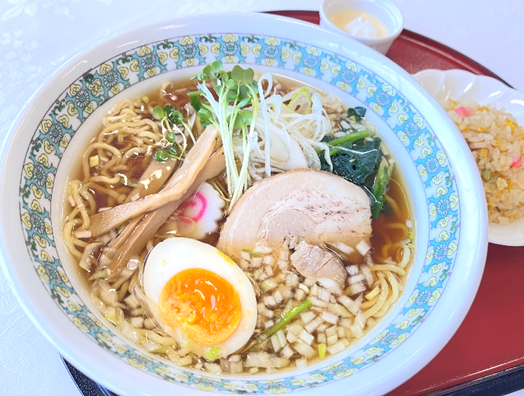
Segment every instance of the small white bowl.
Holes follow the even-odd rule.
[[[387,0],[323,0],[320,7],[320,26],[327,30],[341,33],[354,39],[370,47],[385,55],[394,41],[400,34],[403,29],[403,18],[401,12],[394,4]],[[378,19],[385,27],[388,33],[385,37],[375,38],[370,38],[353,35],[333,23],[332,17],[340,12],[350,10],[364,12]]]

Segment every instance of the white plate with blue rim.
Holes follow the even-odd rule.
[[[182,17],[127,32],[96,45],[68,62],[42,86],[14,123],[2,154],[1,183],[1,248],[4,271],[27,314],[67,360],[84,373],[114,392],[125,395],[234,393],[267,394],[274,393],[378,395],[384,394],[407,380],[428,363],[444,346],[462,322],[478,289],[486,257],[487,243],[486,212],[482,187],[475,165],[455,127],[434,99],[404,70],[377,52],[347,38],[326,32],[314,25],[278,16],[242,13]],[[409,182],[408,193],[415,222],[415,256],[404,292],[388,314],[367,334],[345,351],[304,368],[265,375],[216,375],[177,366],[138,347],[124,337],[94,307],[60,237],[60,221],[63,192],[67,171],[104,113],[114,101],[146,92],[169,78],[197,73],[203,66],[219,59],[226,65],[243,64],[258,70],[268,70],[300,80],[337,95],[349,105],[366,107],[368,119],[377,126],[380,135],[392,152],[403,175]]]
[[[487,76],[477,75],[467,71],[458,69],[448,70],[427,69],[419,72],[414,75],[418,82],[442,105],[449,99],[463,102],[474,101],[482,105],[492,106],[497,109],[503,109],[514,116],[519,125],[524,125],[524,93],[513,89],[497,79]],[[506,225],[502,225],[490,222],[488,226],[488,239],[490,243],[509,246],[524,246],[524,217]]]

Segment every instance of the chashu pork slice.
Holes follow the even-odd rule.
[[[354,248],[362,240],[369,242],[371,235],[371,221],[370,200],[364,190],[356,185],[328,172],[305,169],[300,169],[275,175],[260,181],[247,190],[234,207],[223,226],[217,247],[232,258],[238,259],[242,249],[253,249],[260,245],[278,249],[285,241],[295,240],[317,245],[344,243]]]

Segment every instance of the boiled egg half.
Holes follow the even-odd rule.
[[[143,286],[152,312],[162,328],[176,340],[180,346],[210,360],[230,355],[246,344],[253,334],[257,317],[257,304],[254,290],[251,282],[235,262],[211,245],[192,239],[180,237],[174,237],[162,241],[152,249],[147,258],[144,271]]]

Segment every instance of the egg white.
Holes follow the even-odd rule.
[[[150,301],[150,306],[155,318],[162,326],[182,347],[190,350],[200,356],[204,356],[207,350],[214,347],[220,348],[221,353],[220,357],[225,357],[235,352],[245,345],[252,335],[256,325],[257,315],[257,304],[254,290],[251,282],[235,262],[211,245],[192,239],[180,237],[175,237],[164,240],[154,247],[147,257],[144,271],[143,284],[145,293]],[[238,294],[241,306],[241,319],[237,328],[231,336],[221,343],[216,345],[202,345],[188,337],[181,328],[166,324],[159,309],[161,292],[166,284],[173,276],[181,271],[192,268],[199,268],[215,273],[231,284]],[[222,315],[229,315],[225,311]]]

